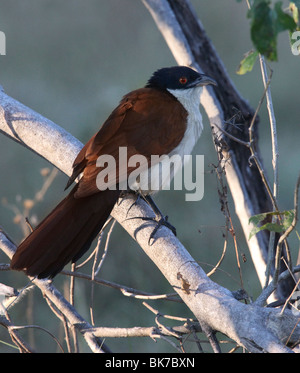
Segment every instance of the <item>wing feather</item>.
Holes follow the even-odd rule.
[[[131,172],[138,167],[146,169],[148,166],[152,155],[159,155],[168,154],[179,144],[183,137],[186,129],[185,125],[187,116],[187,112],[175,97],[166,92],[150,88],[143,88],[130,93],[123,98],[119,105],[111,114],[98,132],[91,138],[78,155],[74,162],[74,172],[70,179],[70,183],[75,180],[78,175],[83,171],[83,176],[80,181],[75,197],[80,198],[97,193],[99,190],[96,184],[96,177],[103,168],[96,166],[97,158],[102,155],[108,155],[113,156],[116,162],[116,172],[110,179],[110,184],[119,183],[125,180]],[[136,154],[140,154],[144,156],[145,162],[135,167],[127,168],[127,161],[131,156]],[[127,160],[122,159],[119,163],[119,147],[127,147]]]

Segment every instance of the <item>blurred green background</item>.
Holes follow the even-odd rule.
[[[150,15],[140,0],[9,0],[0,0],[0,30],[6,33],[6,56],[0,56],[0,82],[6,93],[63,127],[84,143],[95,133],[125,93],[144,85],[154,70],[164,66],[172,66],[176,63]],[[200,202],[184,202],[184,192],[160,192],[155,200],[177,230],[179,239],[207,272],[219,260],[224,244],[224,216],[220,210],[216,177],[210,165],[217,162],[208,122],[204,114],[204,132],[195,150],[195,154],[205,154],[205,194]],[[293,208],[293,192],[299,169],[300,141],[299,96],[299,58],[291,53],[287,33],[279,34],[278,56],[279,62],[270,64],[274,72],[271,86],[278,128],[280,196],[279,205],[281,209]],[[191,2],[236,86],[255,109],[263,91],[263,86],[258,61],[250,74],[240,76],[235,73],[241,58],[252,46],[249,34],[249,21],[246,17],[247,7],[245,2],[239,3],[235,0],[192,0]],[[14,223],[14,214],[8,205],[13,205],[22,210],[24,200],[33,198],[44,182],[39,170],[49,165],[45,161],[0,134],[0,202],[0,224],[17,244],[23,236],[19,225]],[[114,230],[106,260],[100,274],[102,278],[153,293],[173,292],[170,286],[152,263],[120,226]],[[96,285],[94,303],[96,325],[126,327],[154,325],[154,315],[143,306],[141,301],[126,297],[116,290]],[[11,316],[17,325],[32,323],[45,327],[58,336],[62,335],[56,318],[48,309],[39,291],[35,290],[12,309]],[[247,261],[241,262],[244,285],[251,296],[257,297],[260,287],[240,225],[234,214],[234,207],[230,197],[231,214],[234,220],[240,254],[245,254]],[[133,339],[105,340],[109,347],[116,352],[154,352],[175,351],[162,339],[155,343],[149,338]],[[233,242],[230,238],[224,262],[212,279],[231,290],[240,289],[240,283]],[[62,197],[67,177],[59,173],[42,202],[34,206],[32,213],[38,221],[47,214]],[[269,176],[272,181],[271,153],[268,116],[264,106],[260,112],[260,147]],[[76,307],[88,321],[91,285],[79,279],[76,283]],[[48,335],[41,331],[21,332],[40,352],[56,352],[56,345]],[[184,305],[168,302],[148,301],[162,313],[186,317],[193,316]],[[0,282],[20,288],[26,285],[28,281],[24,274],[1,272]],[[1,341],[10,342],[5,330],[0,328],[0,352],[15,352],[13,348],[3,345]],[[58,275],[54,284],[63,292],[67,279]],[[7,258],[0,250],[0,262],[8,262]],[[90,351],[82,340],[81,351]],[[299,242],[295,238],[293,251],[297,251]],[[186,351],[194,351],[194,344],[189,344]]]

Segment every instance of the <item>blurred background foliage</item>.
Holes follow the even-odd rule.
[[[0,30],[6,33],[6,56],[0,56],[0,82],[6,93],[63,127],[84,143],[95,133],[125,93],[144,85],[154,70],[161,67],[174,65],[175,61],[143,3],[136,0],[9,0],[0,0]],[[179,239],[207,272],[219,259],[223,249],[225,231],[223,214],[220,210],[216,176],[211,165],[217,163],[209,125],[204,113],[204,132],[193,153],[205,155],[205,196],[200,202],[184,202],[184,191],[166,191],[158,193],[156,200],[162,211],[168,215],[172,224],[176,226]],[[269,65],[274,71],[271,85],[277,123],[280,156],[279,161],[279,205],[282,210],[293,208],[293,192],[299,169],[300,150],[299,87],[299,58],[291,54],[288,32],[278,35],[278,62]],[[251,73],[242,76],[235,73],[244,54],[252,48],[246,3],[233,0],[190,0],[237,88],[255,109],[263,91],[263,86],[258,61]],[[23,209],[24,200],[33,198],[43,184],[42,168],[50,166],[43,160],[0,134],[0,163],[0,224],[17,244],[24,236],[9,205]],[[153,293],[173,292],[170,286],[152,263],[121,227],[115,227],[107,257],[100,273],[102,278]],[[95,286],[94,308],[96,325],[126,327],[154,325],[154,315],[143,306],[141,301],[122,296],[117,290]],[[37,324],[45,327],[58,336],[62,334],[56,318],[49,310],[38,290],[34,291],[11,310],[12,320],[17,324]],[[247,258],[246,262],[241,261],[244,287],[254,299],[261,291],[243,233],[235,216],[233,202],[228,196],[237,237],[239,253]],[[140,339],[106,340],[109,347],[116,352],[152,352],[175,351],[163,340],[155,343],[149,338]],[[240,289],[240,283],[233,242],[229,236],[227,253],[223,265],[211,278],[231,290]],[[42,202],[36,203],[30,213],[39,221],[62,199],[67,177],[59,173]],[[270,135],[266,107],[260,110],[260,148],[268,174],[272,179]],[[79,279],[76,283],[76,308],[89,320],[91,285]],[[34,330],[22,333],[33,342],[39,351],[50,352],[56,351],[56,346],[50,337],[41,331]],[[193,316],[184,305],[168,302],[148,301],[162,313],[187,317]],[[20,288],[26,285],[28,281],[24,274],[1,272],[0,282]],[[63,292],[67,279],[58,275],[54,284]],[[0,341],[11,342],[4,329],[0,329]],[[14,352],[15,350],[0,343],[0,352]],[[8,262],[7,257],[0,251],[0,262]],[[81,351],[89,351],[83,341]],[[187,351],[195,351],[192,343]],[[294,243],[298,249],[299,242],[295,238]]]

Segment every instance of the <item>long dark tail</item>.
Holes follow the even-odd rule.
[[[120,194],[119,190],[106,190],[90,196],[76,199],[74,195],[77,189],[76,185],[68,196],[63,200],[59,204],[35,229],[19,246],[11,261],[11,268],[15,270],[24,270],[26,274],[40,278],[53,277],[62,270],[65,265],[72,260],[74,262],[80,258],[89,248],[92,242],[105,223],[111,212]]]

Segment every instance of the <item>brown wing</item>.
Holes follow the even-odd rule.
[[[135,167],[127,170],[127,167],[119,169],[119,147],[127,147],[127,153],[128,159],[135,154],[140,154],[146,157],[149,163],[151,155],[160,155],[167,154],[177,146],[183,138],[186,128],[186,123],[187,113],[181,104],[169,93],[149,88],[143,88],[132,92],[125,96],[103,125],[99,132],[91,138],[78,155],[74,163],[74,171],[70,181],[71,182],[83,171],[83,176],[79,183],[79,187],[76,193],[76,198],[84,197],[99,192],[96,182],[96,178],[101,169],[95,165],[99,156],[105,154],[113,156],[116,162],[115,182],[120,183]],[[145,164],[144,167],[147,168],[149,164]]]

